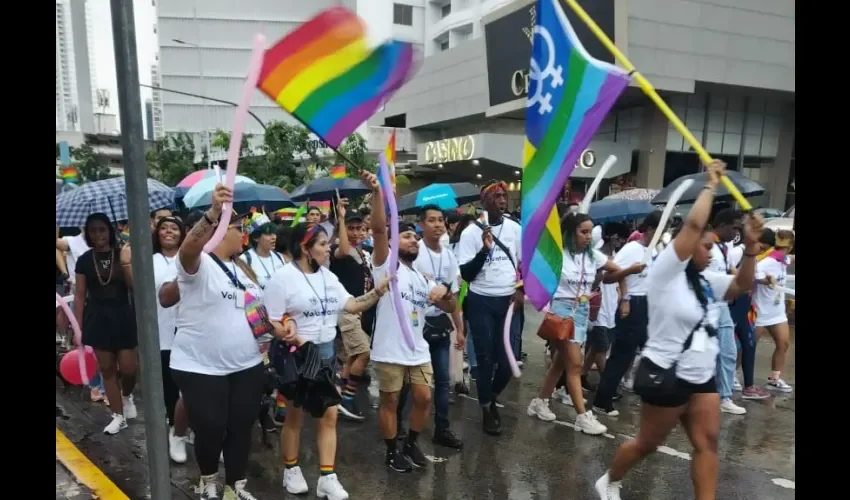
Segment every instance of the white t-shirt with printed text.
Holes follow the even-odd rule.
[[[643,262],[646,252],[647,247],[637,241],[633,241],[625,244],[617,253],[614,259],[614,263],[621,269],[625,269],[637,263]],[[641,273],[629,275],[625,278],[626,294],[630,296],[647,296],[647,287],[646,280],[653,260],[658,254],[657,250],[653,248],[652,257],[647,264],[647,266]]]
[[[158,296],[159,291],[163,284],[173,281],[177,277],[176,256],[167,257],[160,253],[155,253],[153,257],[154,279],[155,301],[157,309],[157,315],[160,344],[160,350],[170,350],[175,336],[176,320],[179,303],[167,308],[161,307]]]
[[[419,252],[417,258],[413,264],[414,269],[438,283],[446,283],[451,285],[451,293],[459,293],[460,287],[459,282],[460,270],[453,252],[448,247],[441,247],[441,252],[435,252],[428,248],[423,239],[419,243]],[[433,305],[430,305],[426,312],[426,316],[432,317],[446,314]]]
[[[176,320],[177,333],[172,344],[170,367],[177,370],[215,376],[226,375],[248,369],[262,363],[262,357],[246,317],[244,307],[239,307],[240,291],[226,274],[208,254],[202,252],[198,271],[193,275],[188,274],[183,268],[178,257],[175,261],[181,298]],[[253,296],[262,299],[262,290],[252,281],[232,262],[223,262]]]
[[[559,284],[553,299],[575,299],[578,295],[587,296],[591,294],[594,281],[598,270],[606,265],[608,257],[600,251],[593,249],[591,258],[587,251],[574,255],[565,249],[563,256],[563,262]]]
[[[302,272],[294,262],[279,269],[267,283],[264,292],[264,303],[271,319],[278,320],[285,314],[289,314],[295,321],[298,336],[315,343],[325,343],[335,340],[338,317],[343,312],[346,301],[352,297],[345,289],[337,277],[322,265],[317,272],[307,274]]]
[[[785,287],[786,281],[786,265],[769,256],[758,262],[756,266],[755,279],[765,279],[769,274],[776,279],[776,285],[773,289],[767,285],[756,283],[753,293],[752,303],[756,310],[755,326],[772,326],[788,321],[785,306],[785,294],[780,287]]]
[[[521,254],[521,226],[510,218],[503,216],[502,224],[496,225],[491,225],[492,234],[502,242],[510,252],[510,258],[497,244],[493,246],[481,270],[474,280],[470,283],[469,290],[480,295],[494,297],[510,296],[514,293],[517,280],[517,268],[520,264]],[[469,224],[461,234],[458,246],[458,263],[462,265],[472,260],[483,247],[482,234],[482,229],[475,224]]]
[[[242,254],[240,258],[249,265],[254,272],[261,287],[265,287],[267,283],[276,272],[282,268],[285,264],[283,257],[278,253],[273,251],[266,257],[262,257],[257,253],[255,249],[251,248]],[[250,259],[248,256],[250,253]]]

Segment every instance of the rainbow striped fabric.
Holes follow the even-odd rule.
[[[363,123],[411,77],[414,71],[412,44],[390,41],[374,48],[367,45],[365,23],[353,13],[343,7],[335,7],[324,11],[292,32],[266,51],[258,85],[261,90],[333,148],[337,148],[347,136]]]
[[[395,192],[396,183],[395,172],[396,150],[396,130],[393,128],[387,145],[385,149],[385,157],[389,168],[391,183]]]
[[[60,170],[60,175],[64,183],[69,184],[76,184],[78,181],[78,172],[76,168],[72,166],[63,166]]]
[[[541,310],[553,297],[561,277],[564,248],[558,215],[555,204],[581,153],[588,145],[603,120],[631,79],[626,71],[590,57],[582,46],[557,0],[537,0],[526,115],[526,137],[523,154],[522,199],[522,271],[526,294],[537,309]]]
[[[346,178],[346,169],[344,165],[337,165],[331,167],[329,171],[330,178],[337,180],[341,180]]]

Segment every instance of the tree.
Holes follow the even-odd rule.
[[[196,170],[194,163],[195,155],[195,146],[191,134],[180,132],[176,134],[170,134],[155,141],[154,146],[146,152],[146,157],[149,175],[153,178],[162,182],[167,185],[174,186],[186,176]]]
[[[117,176],[110,173],[108,158],[104,155],[92,147],[92,145],[87,142],[77,148],[69,148],[72,163],[77,169],[79,176],[79,184],[111,178]],[[57,142],[56,147],[56,159],[59,160],[59,145]]]
[[[377,171],[378,162],[369,156],[365,140],[360,134],[356,133],[349,135],[339,148],[339,152],[335,156],[336,164],[341,164],[346,166],[346,172],[348,177],[359,178],[360,170],[366,170],[373,173]],[[356,167],[351,165],[343,156],[343,155],[353,162]]]

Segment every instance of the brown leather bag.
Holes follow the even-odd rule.
[[[573,339],[575,330],[574,323],[572,318],[563,318],[548,311],[536,334],[542,339],[550,342],[557,343]]]

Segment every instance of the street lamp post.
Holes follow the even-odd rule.
[[[207,91],[203,66],[202,51],[200,45],[180,39],[174,38],[172,41],[179,44],[193,47],[197,49],[199,65],[199,71],[202,89],[203,94]],[[207,127],[204,127],[203,134],[205,138],[207,154],[207,164],[208,168],[212,168],[211,151],[211,140],[209,131]],[[209,120],[208,108],[206,99],[202,99],[205,122]],[[197,24],[197,12],[195,8],[193,8],[193,19]]]

